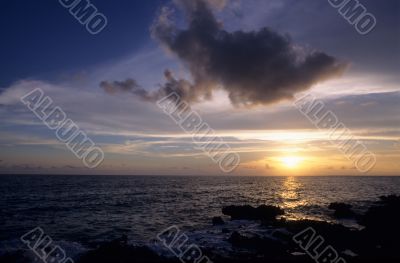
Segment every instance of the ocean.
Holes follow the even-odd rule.
[[[337,221],[327,206],[332,202],[343,202],[353,205],[354,210],[362,212],[382,195],[400,194],[400,177],[260,177],[212,176],[187,177],[181,176],[96,176],[2,175],[0,179],[0,254],[23,247],[20,237],[33,228],[40,227],[54,240],[60,243],[67,252],[74,256],[99,243],[112,240],[127,235],[130,244],[149,246],[157,250],[153,243],[158,233],[172,225],[176,225],[186,233],[194,243],[207,247],[219,247],[229,249],[224,234],[212,225],[211,220],[214,216],[221,216],[224,220],[229,221],[227,217],[222,216],[221,208],[230,205],[251,205],[256,206],[264,204],[279,206],[285,210],[285,217],[289,219],[309,219],[340,223],[350,227],[359,228],[357,222],[349,220]],[[254,222],[234,221],[227,223],[226,228],[239,226],[255,232],[261,231]]]

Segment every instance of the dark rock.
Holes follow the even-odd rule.
[[[240,244],[242,239],[244,238],[236,231],[234,231],[231,235],[229,239],[228,240],[230,243],[235,244]]]
[[[230,230],[226,228],[223,228],[222,231],[222,233],[227,234],[225,233],[230,233]]]
[[[274,231],[272,234],[273,237],[278,239],[279,240],[284,240],[292,237],[293,236],[289,233],[284,232],[277,230],[278,231]]]
[[[334,202],[336,203],[331,203],[328,208],[332,210],[334,210],[334,216],[337,218],[353,218],[357,215],[356,214],[351,208],[353,207],[349,204],[342,203],[338,203]]]
[[[400,204],[400,196],[392,195],[388,195],[390,196],[382,196],[380,197],[380,201],[377,202],[384,205],[395,206],[399,206]]]
[[[256,208],[249,205],[245,205],[243,206],[230,206],[222,208],[222,213],[231,216],[231,220],[255,220],[272,221],[276,220],[276,217],[284,214],[284,210],[279,207],[273,206],[262,205]]]
[[[261,254],[268,254],[269,257],[273,257],[275,255],[282,255],[285,251],[285,246],[279,242],[279,241],[264,237],[261,237],[257,235],[246,236],[239,233],[235,231],[233,232],[228,240],[233,246],[243,248],[254,250]]]
[[[212,224],[215,225],[221,225],[225,224],[224,220],[220,217],[213,217],[212,220]]]
[[[353,244],[357,244],[360,240],[360,239],[356,232],[354,232],[350,229],[342,225],[338,224],[334,224],[322,221],[306,220],[280,220],[275,223],[274,227],[283,228],[293,234],[285,237],[285,235],[281,235],[282,240],[289,243],[293,242],[292,237],[296,234],[310,227],[314,229],[317,235],[321,235],[330,244],[336,249],[341,250],[346,250],[347,248],[351,248]]]
[[[30,263],[35,261],[35,258],[37,261],[37,257],[33,252],[25,251],[18,251],[14,252],[8,252],[0,256],[0,262],[3,263]]]
[[[385,247],[391,247],[393,248],[398,247],[398,238],[400,235],[400,196],[395,196],[394,195],[390,196],[381,197],[380,201],[376,202],[375,206],[370,207],[366,213],[366,214],[361,217],[359,221],[360,224],[365,226],[364,234],[368,236],[372,239],[375,244]]]

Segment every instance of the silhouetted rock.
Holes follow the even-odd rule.
[[[243,206],[230,206],[222,208],[222,213],[231,216],[231,220],[255,220],[272,221],[276,220],[276,217],[284,214],[284,210],[279,207],[266,205],[262,205],[256,208],[249,205],[245,205]]]
[[[314,229],[318,235],[320,235],[330,244],[339,250],[344,250],[353,247],[353,244],[357,244],[360,240],[360,239],[356,232],[342,225],[338,224],[334,224],[322,221],[308,220],[279,220],[272,226],[275,228],[282,228],[288,231],[293,234],[287,236],[285,235],[281,235],[282,240],[291,243],[294,235],[310,227]]]
[[[269,258],[273,258],[275,254],[276,256],[281,255],[285,255],[285,251],[286,247],[281,243],[279,241],[264,237],[261,237],[257,235],[248,236],[242,235],[236,231],[233,232],[228,240],[233,246],[254,250],[261,254],[267,254]]]
[[[220,217],[213,217],[212,220],[212,224],[215,225],[223,225],[225,223],[223,219]]]
[[[308,256],[299,256],[290,258],[286,255],[290,252],[303,252],[292,239],[295,234],[311,227],[316,232],[314,237],[319,236],[324,240],[324,244],[331,245],[348,262],[400,262],[400,256],[397,252],[398,248],[398,238],[400,235],[400,196],[382,196],[379,201],[369,208],[365,215],[359,215],[352,211],[350,205],[342,203],[333,203],[328,207],[335,211],[335,216],[343,218],[357,218],[361,224],[365,226],[365,229],[359,230],[346,227],[340,224],[333,224],[328,222],[311,220],[289,220],[282,218],[277,221],[276,216],[282,214],[279,208],[272,207],[255,208],[248,205],[244,206],[231,206],[223,208],[223,214],[231,216],[232,220],[239,219],[258,219],[262,220],[262,225],[269,229],[277,229],[279,230],[271,233],[273,235],[263,236],[255,234],[233,231],[228,241],[235,247],[257,251],[247,260],[242,262],[252,262],[256,259],[265,260],[265,262],[313,262]],[[342,251],[351,251],[352,256]]]
[[[384,196],[380,198],[380,201],[376,202],[376,205],[369,208],[365,215],[361,218],[360,223],[368,228],[388,228],[399,229],[400,207],[400,196],[396,196],[392,195],[393,196]]]
[[[230,230],[226,228],[223,228],[222,231],[222,233],[227,234],[225,233],[230,233]]]
[[[399,206],[400,204],[400,196],[392,195],[388,195],[390,196],[382,196],[380,197],[380,201],[376,202],[385,205],[395,206]]]
[[[336,203],[331,203],[328,208],[332,210],[334,210],[334,216],[337,218],[353,218],[357,215],[356,214],[351,208],[353,207],[349,204],[341,203],[334,202]]]
[[[34,252],[27,251],[29,252],[19,251],[15,251],[17,252],[6,253],[1,256],[0,257],[0,262],[3,263],[31,263],[35,261],[35,257],[37,256],[32,253]]]
[[[400,196],[385,196],[380,198],[380,201],[376,202],[376,205],[369,208],[365,215],[360,218],[359,223],[366,227],[363,232],[371,238],[376,245],[387,247],[394,247],[398,246],[398,239],[400,235]]]

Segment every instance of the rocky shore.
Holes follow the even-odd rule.
[[[257,207],[247,206],[227,206],[222,209],[222,214],[230,217],[230,220],[248,220],[260,225],[264,229],[269,231],[270,235],[252,234],[243,234],[239,229],[235,230],[224,228],[226,223],[222,217],[213,217],[210,223],[230,237],[226,240],[231,244],[233,252],[229,255],[223,255],[217,252],[219,248],[201,247],[203,253],[213,262],[250,262],[254,263],[261,262],[323,262],[322,257],[327,256],[328,247],[338,255],[334,260],[324,262],[400,262],[399,240],[400,234],[400,196],[383,196],[376,202],[363,214],[359,214],[353,211],[350,205],[342,203],[332,203],[329,207],[333,212],[333,216],[340,218],[347,218],[355,220],[364,228],[356,229],[321,221],[303,220],[288,220],[284,218],[285,211],[279,207],[264,205]],[[130,245],[126,237],[102,244],[75,259],[75,263],[132,263],[136,262],[153,263],[165,263],[182,262],[176,257],[161,256],[149,247],[143,246],[139,247]],[[32,257],[27,250],[14,253],[9,253],[2,256],[0,262],[9,263],[32,263]],[[307,235],[307,231],[315,232],[313,237]],[[308,239],[308,245],[303,244]],[[205,261],[197,263],[208,263]],[[312,238],[314,242],[309,242]]]

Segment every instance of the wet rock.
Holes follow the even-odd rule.
[[[292,234],[284,234],[279,236],[279,239],[289,244],[293,243],[292,239],[294,235],[310,227],[315,230],[316,235],[320,235],[325,239],[327,243],[331,244],[336,249],[340,249],[353,248],[355,244],[359,244],[361,239],[358,232],[339,224],[334,224],[322,221],[308,220],[279,220],[272,226],[275,227],[282,228]]]
[[[365,226],[363,233],[371,239],[375,243],[373,244],[381,246],[384,248],[395,248],[398,244],[398,238],[400,235],[400,196],[385,196],[380,198],[380,201],[376,202],[375,206],[370,207],[367,212],[363,215],[359,221],[360,224]]]
[[[231,232],[230,231],[230,230],[226,228],[223,228],[222,231],[222,233],[226,234]]]
[[[400,196],[382,196],[375,206],[370,207],[364,216],[360,219],[359,223],[371,229],[375,228],[379,228],[388,229],[393,228],[393,230],[399,229],[400,209]]]
[[[279,241],[264,237],[261,237],[257,235],[243,235],[236,231],[233,232],[228,240],[233,246],[257,251],[257,253],[266,254],[270,257],[274,257],[274,255],[282,255],[285,251],[285,246],[279,242]]]
[[[276,220],[276,217],[284,214],[284,210],[279,207],[275,206],[266,205],[262,205],[256,208],[249,205],[245,205],[243,206],[228,206],[223,208],[222,211],[223,214],[231,216],[231,220],[255,220],[272,221]]]
[[[234,231],[231,235],[229,239],[228,240],[230,243],[235,244],[239,244],[243,238],[237,231]]]
[[[339,203],[335,202],[336,203],[331,203],[328,208],[332,210],[334,210],[334,216],[337,218],[353,218],[357,215],[356,214],[351,208],[352,208],[352,205],[343,203]]]
[[[388,195],[390,196],[382,196],[380,197],[380,201],[377,202],[384,205],[393,206],[399,206],[400,204],[400,196],[392,195]]]
[[[33,252],[29,254],[28,253],[30,252],[19,251],[14,252],[6,253],[0,256],[0,262],[5,263],[30,263],[35,261],[35,258],[37,261],[36,255],[33,254]]]
[[[292,237],[291,233],[290,233],[286,231],[282,231],[276,230],[278,231],[274,231],[272,234],[273,237],[279,240],[287,240],[287,239]]]
[[[225,224],[224,220],[220,217],[213,217],[212,220],[212,224],[215,225],[221,225]]]

